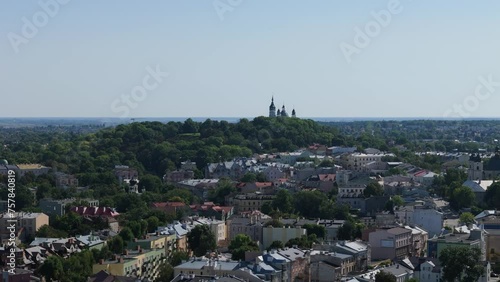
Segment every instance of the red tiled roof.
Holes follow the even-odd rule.
[[[88,207],[80,206],[78,207],[72,207],[71,210],[72,211],[80,215],[93,216],[98,216],[115,217],[119,215],[120,214],[113,209],[108,207]]]
[[[157,208],[174,207],[182,207],[186,206],[186,204],[182,202],[154,202],[156,203],[152,203],[151,206]]]
[[[416,177],[422,176],[428,173],[427,171],[423,170],[417,172],[413,175]]]
[[[271,182],[255,182],[255,184],[258,188],[269,187],[273,185],[273,183]]]

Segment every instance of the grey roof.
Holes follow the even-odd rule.
[[[291,260],[294,261],[298,258],[304,258],[305,256],[305,252],[299,249],[293,248],[286,248],[281,250],[280,251],[279,249],[278,254]]]
[[[473,180],[468,180],[464,182],[463,185],[470,188],[476,193],[484,193],[487,189],[487,188],[493,184],[493,180],[479,180],[481,181]]]
[[[49,238],[39,237],[35,237],[35,238],[30,244],[30,246],[38,246],[43,243],[48,242],[46,243],[51,243],[58,240],[63,239],[61,238]]]
[[[409,233],[413,232],[411,230],[399,227],[395,227],[395,228],[388,229],[387,232],[391,234],[397,235],[406,234],[404,233]]]
[[[179,265],[174,268],[178,269],[204,269],[207,265],[208,267],[209,262],[207,259],[195,258],[197,259],[192,259]],[[215,269],[222,270],[226,271],[235,270],[241,267],[240,263],[236,261],[213,261],[211,262],[215,264]]]

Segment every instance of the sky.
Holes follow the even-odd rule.
[[[11,0],[0,2],[0,117],[244,117],[267,116],[272,95],[277,106],[285,105],[289,112],[295,107],[298,117],[499,117],[500,93],[500,1],[489,0],[479,1],[370,0],[316,1],[274,0],[141,1],[119,0],[97,1],[58,0],[20,1]]]

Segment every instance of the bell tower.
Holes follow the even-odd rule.
[[[272,97],[272,99],[271,103],[269,107],[269,117],[276,117],[276,108],[274,104],[274,97]]]

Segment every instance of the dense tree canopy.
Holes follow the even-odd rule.
[[[443,280],[447,282],[464,281],[478,281],[479,277],[483,274],[483,267],[480,262],[481,256],[481,252],[479,248],[459,247],[447,247],[441,251],[439,256],[443,269]]]
[[[397,282],[397,278],[394,274],[384,271],[379,271],[375,276],[375,282]]]
[[[233,261],[234,260],[244,260],[245,258],[245,252],[250,251],[258,251],[259,247],[248,235],[244,234],[239,234],[235,236],[235,237],[231,242],[229,246],[229,251],[231,252]]]
[[[215,250],[217,246],[215,236],[210,229],[209,225],[197,225],[189,232],[187,237],[188,243],[190,248],[196,256],[204,256],[207,252]]]

